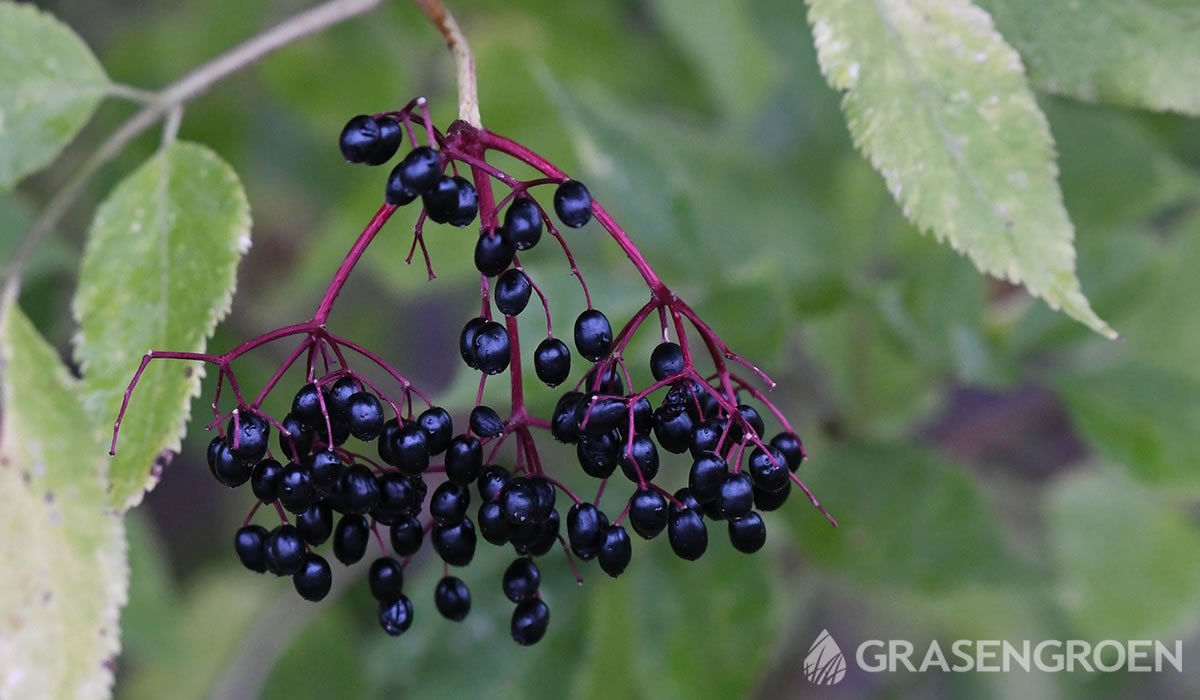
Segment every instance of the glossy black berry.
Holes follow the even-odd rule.
[[[477,517],[477,522],[480,535],[490,544],[499,546],[507,543],[513,534],[513,526],[504,515],[501,505],[495,502],[486,502],[480,505]]]
[[[659,455],[654,442],[649,437],[641,435],[634,435],[628,454],[624,451],[626,446],[622,443],[621,464],[622,471],[629,480],[635,483],[639,483],[643,480],[648,482],[655,478],[659,469]]]
[[[449,481],[441,483],[434,491],[429,506],[429,512],[439,524],[453,524],[462,520],[465,516],[470,503],[470,492],[468,486]]]
[[[789,470],[794,472],[798,469],[805,457],[805,452],[801,440],[794,433],[781,432],[771,439],[770,445],[783,454],[786,460]]]
[[[753,485],[750,477],[744,472],[734,474],[729,474],[721,485],[719,493],[715,502],[722,516],[728,519],[736,519],[744,516],[750,512],[753,506]]]
[[[312,449],[315,431],[292,414],[288,414],[281,423],[284,430],[278,434],[278,444],[282,454],[286,458],[297,462]]]
[[[582,560],[588,561],[596,557],[604,540],[608,522],[603,513],[590,503],[583,502],[574,505],[569,510],[567,516],[567,525],[568,541],[572,551]]]
[[[689,449],[694,428],[694,421],[686,407],[676,404],[664,404],[654,411],[653,416],[654,435],[661,447],[671,453],[680,454]]]
[[[678,344],[671,342],[663,342],[653,349],[650,364],[652,375],[657,382],[681,374],[686,368],[683,350]]]
[[[453,434],[453,422],[451,416],[443,407],[433,406],[420,413],[416,422],[426,434],[426,446],[430,455],[438,455],[445,451],[449,445]]]
[[[761,516],[757,513],[752,511],[745,516],[728,522],[728,530],[730,540],[735,549],[744,553],[753,553],[758,551],[764,546],[766,539],[766,528]]]
[[[548,627],[550,618],[549,606],[541,599],[525,600],[516,606],[512,617],[510,629],[513,640],[524,647],[535,644],[543,638]]]
[[[506,569],[502,577],[502,588],[505,595],[510,601],[517,603],[535,598],[541,581],[540,572],[536,564],[530,558],[522,557],[513,561]]]
[[[639,435],[649,435],[652,430],[653,424],[653,407],[647,397],[642,397],[633,403],[634,432]]]
[[[329,449],[316,452],[307,460],[308,471],[312,486],[320,493],[328,493],[335,487],[343,470],[343,464],[336,453]]]
[[[375,439],[381,434],[384,423],[384,416],[382,404],[374,394],[367,392],[359,392],[350,397],[348,404],[348,418],[347,423],[351,435],[363,441],[370,441]]]
[[[422,473],[428,468],[430,455],[428,447],[428,440],[426,432],[416,422],[405,422],[395,434],[391,448],[395,461],[394,465],[407,475],[417,475]]]
[[[478,211],[478,195],[473,185],[463,177],[441,175],[433,187],[422,195],[423,203],[429,219],[437,223],[447,223],[460,227],[468,225],[473,221]]]
[[[325,400],[331,419],[339,423],[348,424],[350,420],[350,404],[353,397],[364,390],[360,381],[353,377],[345,376],[338,379],[326,388]]]
[[[451,576],[446,576],[439,580],[434,592],[435,605],[442,616],[451,621],[461,621],[467,616],[471,608],[471,595],[467,584],[459,578]]]
[[[521,526],[515,528],[511,541],[516,552],[521,555],[545,556],[556,544],[561,525],[561,519],[556,510],[552,511],[549,517],[540,522],[531,521]]]
[[[240,412],[231,417],[226,427],[226,443],[234,457],[244,462],[255,463],[265,455],[269,442],[270,428],[268,423],[261,417],[253,413]]]
[[[445,451],[444,466],[446,475],[449,480],[463,485],[467,485],[475,481],[479,476],[482,469],[482,445],[474,436],[460,435],[453,438]]]
[[[604,479],[612,475],[618,465],[624,445],[620,437],[616,432],[595,436],[581,436],[576,446],[576,454],[578,462],[587,474],[595,478]]]
[[[494,292],[494,297],[497,308],[506,316],[515,316],[520,314],[526,307],[532,295],[532,284],[524,271],[516,268],[512,268],[503,272],[496,280]]]
[[[495,277],[508,268],[513,262],[515,250],[505,239],[501,232],[497,231],[492,233],[483,232],[477,241],[474,253],[474,263],[479,272],[488,277]]]
[[[557,217],[568,227],[577,228],[584,226],[592,218],[592,199],[586,187],[578,181],[570,180],[559,185],[554,196],[554,206]]]
[[[312,484],[309,471],[300,465],[291,462],[281,470],[278,497],[281,505],[292,513],[300,513],[308,509],[316,502],[318,495]]]
[[[586,407],[584,395],[578,392],[568,392],[559,398],[551,418],[551,432],[554,438],[563,443],[571,444],[579,441],[579,422],[582,417],[582,409]]]
[[[312,546],[317,546],[325,542],[332,535],[333,525],[332,508],[328,502],[322,500],[317,502],[307,510],[298,514],[295,520],[296,528],[305,542]]]
[[[538,523],[544,522],[551,517],[555,509],[557,491],[553,483],[543,476],[536,476],[529,479],[528,484],[534,494],[534,506],[529,517],[532,521]]]
[[[486,374],[493,375],[501,373],[508,368],[511,358],[511,341],[505,326],[495,321],[488,321],[480,327],[473,340],[474,357],[479,369]]]
[[[364,163],[374,166],[384,164],[396,153],[402,140],[402,131],[398,122],[393,118],[387,116],[376,118],[366,115],[359,115],[350,119],[343,129],[339,139],[339,148],[344,158],[350,163]]]
[[[403,569],[399,562],[390,557],[382,557],[373,561],[368,574],[368,583],[371,593],[379,602],[388,603],[399,599],[402,593],[404,578]]]
[[[505,518],[514,525],[520,525],[530,520],[536,505],[537,494],[526,479],[518,477],[511,480],[500,496],[500,503]]]
[[[496,501],[511,479],[511,475],[507,469],[498,465],[491,465],[479,476],[477,484],[481,499],[486,502]]]
[[[504,433],[504,421],[495,410],[487,406],[479,405],[472,409],[469,419],[469,424],[473,432],[480,437],[498,437]]]
[[[422,496],[416,484],[424,485],[419,477],[413,477],[393,472],[378,475],[379,498],[370,515],[380,523],[389,525],[413,515],[420,509]]]
[[[475,338],[478,332],[487,322],[483,317],[477,317],[469,320],[464,326],[460,334],[459,344],[460,354],[464,362],[472,369],[477,369],[478,365],[475,354],[474,343]]]
[[[268,569],[277,575],[291,575],[300,570],[303,564],[306,551],[305,544],[297,529],[293,526],[288,524],[281,524],[269,533],[267,538],[265,548],[266,561]]]
[[[612,329],[608,319],[603,313],[595,309],[587,309],[576,319],[574,327],[574,337],[576,348],[581,355],[587,359],[594,362],[608,355],[612,347],[613,339]]]
[[[616,429],[624,429],[628,427],[628,411],[626,402],[623,398],[602,396],[593,398],[583,410],[581,428],[585,434],[594,435],[610,432]]]
[[[509,245],[519,251],[527,250],[535,246],[540,239],[543,229],[541,214],[536,204],[530,199],[522,197],[514,200],[505,213],[503,228],[503,233]]]
[[[386,198],[388,203],[399,206],[406,205],[434,187],[442,174],[442,165],[439,153],[427,146],[419,146],[404,157],[391,173],[388,179],[386,189]]]
[[[668,517],[668,539],[672,549],[676,555],[685,560],[693,561],[701,557],[706,550],[708,541],[707,530],[700,512],[690,508],[676,510]]]
[[[788,465],[785,455],[776,448],[768,446],[766,451],[756,447],[752,452],[748,460],[748,469],[755,488],[766,491],[774,491],[785,489],[789,486],[789,476]]]
[[[315,384],[310,383],[303,386],[294,397],[291,411],[291,415],[302,423],[322,433],[325,426],[324,418],[321,411],[322,398]]]
[[[698,458],[709,452],[716,452],[720,444],[721,438],[725,431],[726,422],[718,418],[708,418],[699,423],[693,430],[689,447],[690,452],[693,458]]]
[[[722,485],[728,477],[728,467],[726,461],[718,455],[710,452],[696,458],[689,473],[689,490],[698,503],[707,503],[716,501],[720,494]]]
[[[452,566],[467,566],[474,556],[477,540],[474,524],[469,518],[465,518],[459,522],[451,525],[435,525],[431,534],[432,542],[435,550],[443,561]]]
[[[333,550],[336,558],[342,563],[348,566],[361,560],[366,551],[369,535],[369,528],[366,518],[360,515],[344,515],[339,519],[333,534]]]
[[[679,489],[673,494],[674,498],[670,504],[670,510],[672,514],[685,509],[700,510],[701,505],[687,486]]]
[[[343,471],[336,486],[339,505],[343,513],[352,514],[363,514],[368,512],[377,505],[380,499],[380,488],[376,478],[370,469],[360,464],[354,464],[347,466]]]
[[[328,594],[332,585],[332,573],[328,562],[321,556],[311,552],[306,553],[300,568],[292,577],[295,590],[304,599],[315,602],[324,599]]]
[[[630,499],[629,520],[635,532],[644,539],[651,539],[661,533],[667,524],[668,516],[668,503],[665,497],[656,490],[648,489],[638,489]]]
[[[601,568],[605,573],[614,578],[620,575],[626,568],[630,562],[632,555],[632,546],[631,541],[624,527],[617,525],[611,525],[604,531],[604,538],[598,553],[598,561]]]
[[[391,545],[396,554],[403,557],[411,556],[419,551],[424,539],[424,529],[418,518],[410,517],[392,524],[389,531]]]
[[[413,618],[413,607],[411,602],[406,596],[402,595],[396,600],[389,603],[380,603],[378,616],[381,627],[387,634],[394,637],[402,634],[411,627]]]
[[[282,477],[283,467],[278,461],[271,459],[264,459],[254,467],[250,480],[252,491],[259,500],[264,503],[270,503],[278,498]]]
[[[790,487],[773,492],[767,492],[759,489],[755,489],[753,499],[754,507],[760,511],[768,512],[778,510],[787,500],[791,492]]]
[[[534,369],[539,380],[551,387],[557,386],[563,382],[569,377],[571,366],[571,354],[567,345],[559,339],[549,337],[539,343],[534,353]]]
[[[235,549],[242,564],[248,569],[255,572],[263,573],[269,570],[266,555],[266,545],[269,535],[266,529],[257,525],[248,525],[239,529],[235,536]]]

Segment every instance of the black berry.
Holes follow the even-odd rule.
[[[429,507],[430,513],[438,524],[448,525],[460,522],[465,516],[470,503],[470,492],[468,486],[446,480],[434,490]]]
[[[692,494],[699,503],[707,503],[715,501],[720,495],[721,487],[728,475],[728,469],[726,461],[712,452],[696,457],[689,474],[689,487]]]
[[[744,553],[754,553],[761,549],[765,543],[766,537],[766,531],[765,524],[759,514],[753,511],[741,518],[731,520],[727,523],[730,540],[735,549]]]
[[[512,268],[503,272],[497,279],[495,284],[494,297],[497,308],[506,316],[515,316],[520,314],[526,307],[532,295],[532,284],[524,271],[516,268]]]
[[[604,541],[607,527],[607,517],[593,505],[585,502],[574,505],[570,508],[567,515],[567,526],[568,540],[572,550],[581,560],[588,561],[597,556]]]
[[[373,562],[369,570],[368,577],[369,589],[378,602],[387,603],[400,599],[402,592],[404,578],[402,565],[391,557],[381,557]]]
[[[471,607],[471,598],[470,591],[466,583],[457,577],[447,576],[441,579],[436,586],[434,594],[435,604],[440,614],[447,619],[453,621],[462,621],[468,614]]]
[[[602,570],[611,577],[617,577],[623,572],[630,562],[632,554],[632,546],[631,541],[624,527],[617,525],[611,525],[605,530],[603,542],[600,547],[598,555],[598,561]]]
[[[452,566],[468,566],[474,555],[477,541],[474,524],[468,517],[452,525],[435,525],[431,537],[435,551],[443,561]]]
[[[622,452],[621,463],[622,471],[629,480],[635,483],[639,483],[643,480],[647,482],[653,480],[659,471],[659,456],[654,442],[648,437],[641,435],[635,435],[628,453]]]
[[[296,520],[296,527],[302,538],[311,546],[317,546],[325,542],[332,535],[333,524],[332,508],[328,502],[322,500],[317,502],[308,509],[297,515]]]
[[[316,502],[317,494],[311,482],[309,471],[301,466],[294,463],[290,463],[281,470],[278,498],[282,506],[289,511],[295,513],[300,513],[307,510]]]
[[[465,485],[469,484],[477,479],[482,469],[482,446],[476,438],[466,435],[460,435],[451,439],[445,451],[444,464],[446,476],[451,481]]]
[[[535,350],[534,357],[534,369],[539,380],[551,387],[557,386],[567,379],[570,373],[571,363],[571,355],[568,347],[564,342],[556,338],[548,337],[540,343]]]
[[[306,553],[300,568],[292,577],[295,590],[304,599],[315,602],[321,600],[326,597],[332,587],[332,573],[328,562],[322,557],[314,553]]]
[[[702,517],[699,512],[691,508],[676,509],[668,518],[668,539],[673,550],[678,557],[691,561],[700,558],[706,550],[708,541],[707,530]]]
[[[535,203],[530,199],[522,197],[514,200],[505,213],[503,228],[503,233],[509,245],[519,251],[530,249],[538,243],[542,234],[542,220],[540,211]]]
[[[264,503],[270,503],[278,498],[282,477],[283,467],[278,461],[271,459],[264,459],[254,467],[250,480],[252,491],[259,500]]]
[[[805,457],[805,452],[801,440],[795,434],[782,432],[771,439],[770,445],[780,451],[784,456],[787,462],[788,467],[793,473],[797,470]]]
[[[668,514],[668,504],[666,498],[656,490],[648,489],[640,489],[633,494],[630,500],[629,521],[635,532],[644,539],[651,539],[657,536],[667,526]]]
[[[480,327],[473,340],[474,357],[479,369],[485,373],[491,375],[499,374],[508,368],[511,358],[511,345],[510,338],[504,325],[494,321],[490,321],[485,323]]]
[[[337,496],[342,512],[349,514],[361,514],[366,513],[376,506],[380,499],[380,491],[378,482],[371,470],[360,464],[352,464],[344,469],[337,483]]]
[[[390,529],[390,539],[392,547],[396,554],[403,557],[411,556],[420,550],[424,537],[423,525],[414,517],[410,517],[393,524]]]
[[[469,320],[464,326],[460,334],[459,348],[462,359],[471,369],[477,369],[478,365],[475,354],[474,343],[475,338],[478,332],[487,322],[484,318],[478,317]]]
[[[592,199],[586,187],[578,181],[571,180],[561,184],[557,189],[554,196],[554,208],[559,219],[567,226],[573,228],[579,228],[586,224],[592,217]]]
[[[242,564],[249,570],[260,573],[265,573],[268,569],[266,553],[266,545],[269,534],[265,528],[257,525],[247,525],[238,530],[235,537],[235,549]]]
[[[487,406],[480,405],[472,409],[469,419],[469,424],[473,432],[480,437],[498,437],[504,433],[504,422],[495,410]]]
[[[540,599],[525,600],[518,604],[514,611],[511,623],[511,632],[513,640],[523,646],[535,644],[543,638],[549,625],[550,613],[549,609],[545,602]]]
[[[382,629],[391,636],[399,636],[411,627],[413,616],[413,607],[410,600],[402,594],[397,600],[389,603],[381,603],[379,610],[379,619]]]
[[[577,350],[584,357],[594,362],[606,356],[611,349],[613,340],[612,328],[606,316],[597,309],[587,309],[576,320],[574,328],[574,337]]]
[[[502,587],[505,595],[510,601],[517,603],[534,598],[537,593],[540,583],[540,572],[537,566],[530,558],[522,557],[513,561],[505,571],[502,578]]]
[[[265,455],[269,442],[270,428],[268,423],[261,417],[253,413],[238,412],[235,416],[231,417],[227,426],[226,441],[232,455],[241,461],[256,462]]]
[[[678,344],[671,342],[664,342],[653,348],[650,365],[652,374],[655,380],[660,381],[681,374],[686,367],[682,348]]]
[[[513,262],[515,250],[505,239],[501,232],[497,231],[491,233],[484,231],[480,236],[476,243],[474,254],[474,262],[477,269],[484,275],[488,277],[495,277],[509,267]]]
[[[266,541],[265,552],[268,570],[277,575],[291,575],[300,570],[303,564],[306,551],[305,543],[295,527],[288,524],[282,524],[271,531]]]
[[[753,507],[753,485],[750,477],[745,472],[734,474],[729,474],[721,485],[719,493],[715,502],[722,516],[728,519],[736,519],[747,515]]]
[[[785,455],[778,449],[768,446],[766,452],[757,447],[752,451],[748,461],[748,468],[754,487],[766,491],[774,491],[785,489],[789,486],[789,476],[788,465]]]
[[[365,553],[369,535],[369,528],[366,518],[360,515],[345,515],[339,519],[333,535],[333,550],[336,558],[342,563],[348,566],[358,562]]]
[[[382,431],[384,423],[384,415],[382,406],[378,398],[374,394],[367,392],[358,392],[350,397],[348,404],[348,418],[347,423],[351,435],[363,441],[370,441],[376,439]]]

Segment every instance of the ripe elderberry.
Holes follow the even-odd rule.
[[[611,326],[606,316],[597,309],[587,309],[576,319],[574,327],[574,336],[576,347],[580,354],[592,362],[596,362],[608,354],[612,347],[613,335]]]
[[[550,616],[549,607],[540,599],[534,599],[521,602],[515,608],[511,622],[511,632],[513,640],[523,646],[535,644],[543,638],[548,627]]]
[[[324,599],[332,587],[332,572],[327,561],[319,555],[307,552],[298,571],[292,575],[295,590],[304,599],[315,602]]]
[[[342,154],[347,161],[353,163],[364,163],[375,166],[385,163],[396,153],[402,140],[402,132],[400,124],[393,118],[386,116],[376,118],[365,115],[359,115],[350,119],[343,129],[338,143]]]
[[[494,295],[497,308],[506,316],[515,316],[520,314],[526,307],[532,295],[532,285],[529,278],[522,269],[512,268],[505,271],[497,278]]]
[[[561,184],[557,189],[554,196],[554,205],[557,216],[567,227],[576,228],[584,226],[592,218],[592,199],[587,188],[580,182],[570,180]]]
[[[570,373],[571,365],[571,356],[568,346],[562,341],[555,338],[546,338],[537,346],[534,356],[534,366],[537,377],[544,383],[551,387],[557,386],[567,379]]]
[[[540,239],[543,227],[541,213],[537,206],[530,198],[518,198],[509,207],[505,214],[502,232],[507,244],[518,251],[524,251],[534,247]]]
[[[454,621],[460,621],[466,618],[471,608],[471,595],[467,584],[457,577],[446,576],[439,581],[435,589],[435,604],[440,614],[447,619]]]

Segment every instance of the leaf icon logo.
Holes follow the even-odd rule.
[[[823,629],[810,648],[803,665],[803,671],[807,680],[818,685],[833,685],[838,683],[844,678],[846,671],[846,662],[842,651],[828,631]]]

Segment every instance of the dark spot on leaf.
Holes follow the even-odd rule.
[[[184,378],[191,378],[194,373],[194,369],[190,366],[184,368]]]

